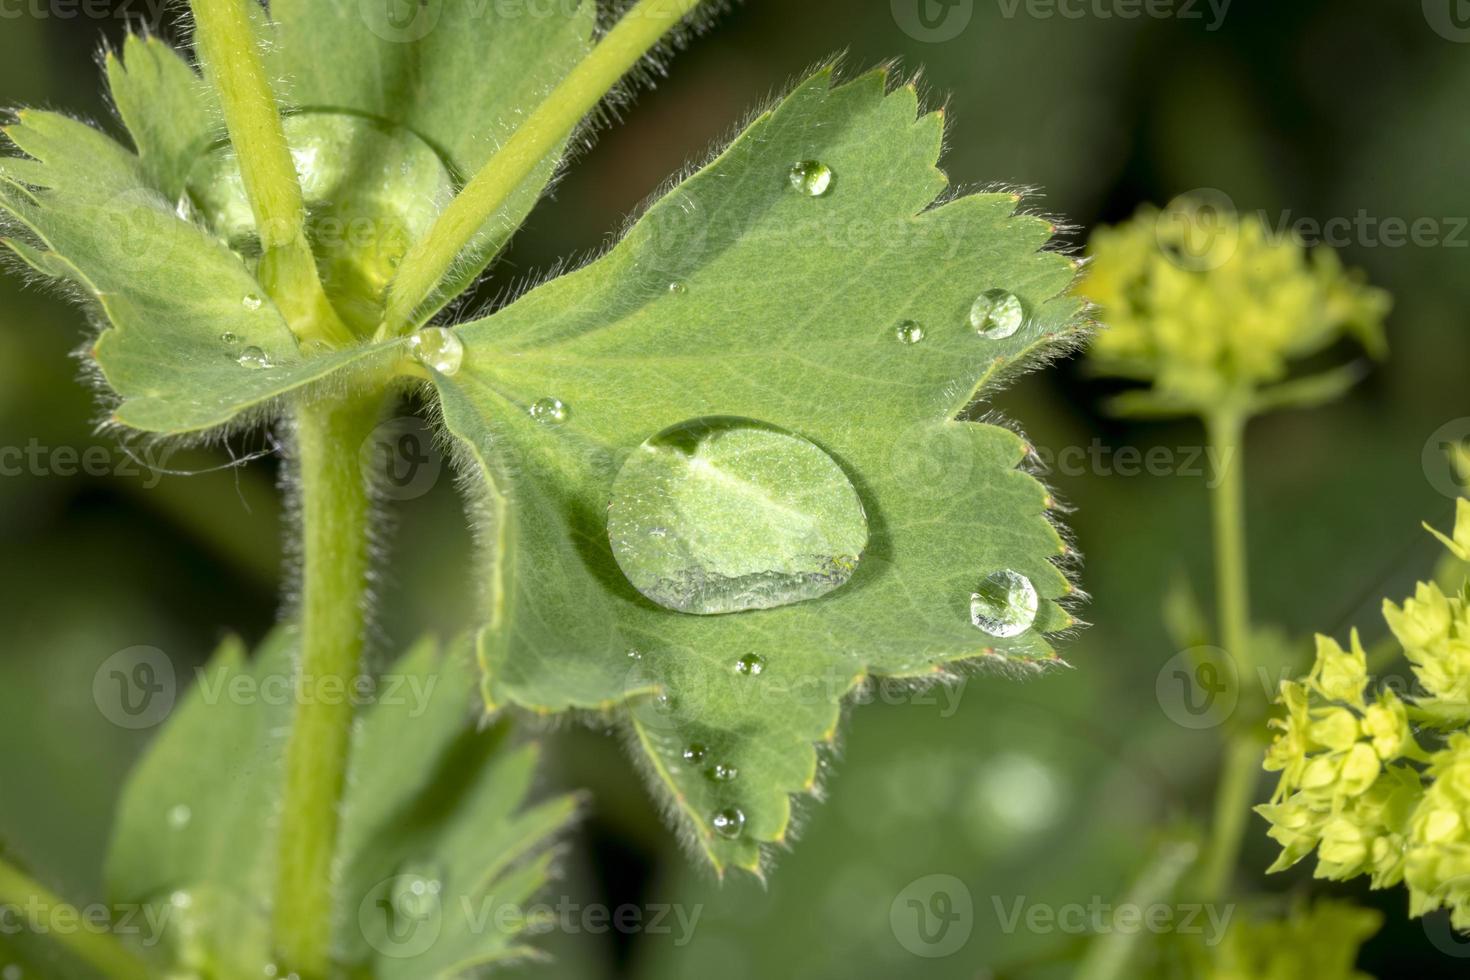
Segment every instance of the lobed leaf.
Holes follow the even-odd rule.
[[[274,632],[252,663],[237,640],[221,648],[133,775],[120,804],[106,875],[114,901],[167,910],[165,940],[175,964],[216,976],[257,976],[271,962],[266,899],[270,893],[283,752],[295,697],[353,697],[366,705],[355,734],[348,788],[344,795],[333,934],[334,961],[350,976],[418,978],[458,976],[466,966],[528,954],[519,937],[525,921],[479,913],[482,902],[519,907],[546,883],[548,872],[547,846],[573,817],[574,801],[565,797],[527,804],[537,747],[509,744],[505,728],[477,729],[473,714],[475,671],[469,644],[422,642],[381,675],[341,688],[314,686],[294,673],[295,631],[289,627]],[[404,900],[417,882],[433,904],[405,909]]]
[[[270,7],[275,24],[274,69],[285,84],[280,98],[296,107],[360,113],[412,130],[438,150],[462,183],[479,170],[525,116],[590,51],[597,20],[596,0],[542,4],[468,3],[457,0],[392,1],[366,4],[358,0],[276,0]],[[482,236],[465,254],[434,302],[420,312],[421,321],[469,286],[521,224],[549,185],[563,154],[558,153],[544,161],[484,229]]]
[[[764,848],[789,838],[792,794],[817,790],[817,744],[835,741],[841,699],[871,675],[937,679],[975,658],[1034,665],[1055,657],[1046,635],[1072,624],[1058,604],[1072,589],[1053,563],[1067,550],[1048,519],[1049,496],[1019,465],[1027,448],[1009,429],[966,421],[1000,380],[1067,346],[1080,332],[1080,302],[1064,294],[1075,273],[1070,260],[1041,250],[1053,230],[1045,220],[1017,215],[1012,193],[980,194],[933,206],[948,182],[935,166],[943,136],[940,114],[922,115],[912,86],[889,91],[882,72],[836,88],[822,71],[753,123],[719,158],[665,194],[607,256],[458,331],[467,355],[459,373],[435,376],[445,420],[483,484],[484,575],[489,621],[479,641],[487,705],[551,712],[624,708],[631,739],[682,828],[714,865],[759,869]],[[608,542],[607,517],[614,476],[640,443],[676,425],[711,417],[742,417],[801,436],[831,455],[855,486],[870,524],[868,548],[849,583],[811,602],[718,616],[686,616],[650,602],[624,579]],[[1034,627],[1008,639],[984,634],[971,623],[970,597],[987,576],[1004,570],[1024,575],[1041,595]],[[967,319],[978,296],[996,288],[1020,297],[1026,324],[1003,340],[980,336]],[[830,168],[830,186],[814,196],[792,167],[807,160]]]
[[[352,366],[390,357],[387,348],[349,350],[307,358],[286,323],[238,255],[203,228],[179,216],[176,206],[153,182],[145,162],[96,129],[56,113],[24,111],[4,133],[27,157],[0,158],[0,217],[8,217],[19,236],[4,241],[27,264],[45,276],[65,280],[99,308],[105,325],[90,354],[117,400],[111,421],[139,430],[166,434],[198,431],[225,424],[289,392]]]

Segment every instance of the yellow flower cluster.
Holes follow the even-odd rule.
[[[1096,335],[1090,356],[1099,372],[1152,382],[1158,395],[1173,402],[1200,408],[1248,396],[1259,387],[1287,379],[1290,360],[1320,351],[1349,334],[1376,356],[1384,350],[1382,322],[1391,304],[1386,292],[1365,285],[1360,276],[1344,271],[1334,252],[1325,249],[1305,250],[1296,238],[1277,235],[1258,217],[1239,217],[1228,211],[1195,207],[1187,202],[1162,211],[1146,205],[1129,223],[1097,230],[1090,242],[1091,269],[1081,291],[1099,305],[1106,328]]]
[[[1318,877],[1341,880],[1368,873],[1376,889],[1404,882],[1409,887],[1411,915],[1449,907],[1455,929],[1470,930],[1470,697],[1470,604],[1465,593],[1448,598],[1437,585],[1420,583],[1415,596],[1399,606],[1385,601],[1384,614],[1425,694],[1406,699],[1386,690],[1369,700],[1366,657],[1355,633],[1348,651],[1326,637],[1318,637],[1316,663],[1307,679],[1282,683],[1280,698],[1286,717],[1271,722],[1278,732],[1267,754],[1265,768],[1282,774],[1272,802],[1256,809],[1273,824],[1268,834],[1284,848],[1272,871],[1288,868],[1316,850]],[[1439,535],[1459,558],[1470,554],[1470,505],[1461,500],[1453,539]],[[1437,749],[1425,749],[1410,724],[1411,714],[1425,740],[1434,735]]]
[[[1347,903],[1323,901],[1312,905],[1299,905],[1285,918],[1238,922],[1231,928],[1200,975],[1207,980],[1373,980],[1353,967],[1361,946],[1381,929],[1383,915],[1375,910],[1360,908]]]

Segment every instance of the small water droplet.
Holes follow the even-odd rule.
[[[233,346],[239,343],[240,339],[238,335],[229,331],[222,333],[220,338],[223,343]]]
[[[911,320],[907,320],[898,324],[895,331],[898,340],[905,344],[916,344],[923,340],[925,334],[921,325]]]
[[[774,608],[823,596],[849,581],[867,544],[868,528],[861,500],[842,468],[818,446],[794,434],[748,419],[714,418],[679,424],[647,440],[627,458],[614,483],[608,514],[608,536],[618,565],[633,586],[649,599],[674,611],[706,615]]]
[[[729,782],[737,778],[738,770],[735,766],[725,763],[717,763],[706,769],[706,776],[713,781],[720,782]]]
[[[187,804],[177,804],[169,809],[166,818],[168,826],[172,829],[179,830],[187,826],[192,818],[192,810]]]
[[[440,327],[425,327],[415,332],[410,338],[408,344],[411,355],[421,364],[443,375],[452,376],[460,370],[464,359],[464,345],[453,331]]]
[[[811,197],[819,197],[827,193],[831,186],[834,175],[832,169],[821,162],[808,160],[797,163],[790,169],[789,178],[791,185],[796,191]]]
[[[1011,292],[1001,289],[994,289],[984,292],[975,302],[970,313],[970,323],[977,333],[988,339],[1005,339],[1015,334],[1023,324],[1025,317],[1025,310],[1019,298]]]
[[[683,757],[685,761],[696,765],[702,762],[707,752],[706,747],[698,743],[694,743],[683,749]]]
[[[237,363],[248,369],[263,369],[273,367],[269,357],[260,347],[250,346],[243,349],[236,359]]]
[[[552,397],[547,397],[538,400],[529,409],[530,416],[536,421],[549,425],[558,425],[567,421],[570,414],[570,408],[559,399]]]
[[[712,815],[711,822],[714,830],[718,835],[730,839],[738,838],[742,832],[746,821],[745,815],[739,808],[731,807],[719,811]]]
[[[688,285],[682,282],[674,282],[669,285],[668,290],[672,295],[684,295],[688,293],[689,289]]]
[[[1034,624],[1039,606],[1039,599],[1035,587],[1027,577],[1011,570],[1002,570],[989,575],[971,597],[971,620],[976,627],[993,636],[1004,638],[1014,637],[1024,632]]]
[[[749,653],[744,655],[737,660],[735,670],[740,674],[750,676],[757,676],[763,672],[765,665],[764,658],[754,653]]]
[[[627,653],[627,657],[631,660],[638,661],[642,660],[642,653],[636,649],[630,649]]]
[[[244,296],[242,302],[243,307],[250,311],[255,311],[260,309],[263,305],[263,300],[259,295],[252,293]]]

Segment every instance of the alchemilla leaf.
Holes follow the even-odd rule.
[[[1069,346],[1083,331],[1071,260],[1043,249],[1053,230],[1045,220],[1016,214],[1017,195],[989,192],[937,204],[948,183],[936,166],[944,127],[939,113],[922,115],[913,87],[890,89],[884,72],[839,87],[822,71],[757,120],[716,160],[665,194],[606,256],[457,331],[465,352],[457,373],[434,375],[446,422],[482,479],[483,574],[489,620],[479,643],[489,708],[617,711],[681,827],[716,867],[760,868],[764,851],[791,833],[791,795],[817,788],[819,744],[835,740],[842,699],[870,677],[939,678],[980,657],[1014,665],[1054,660],[1048,636],[1072,623],[1060,604],[1073,589],[1054,563],[1068,550],[1049,520],[1047,491],[1020,468],[1027,446],[1010,429],[969,421],[999,380]]]
[[[432,978],[461,976],[472,967],[527,955],[524,920],[502,914],[526,904],[549,878],[550,846],[576,810],[570,796],[530,802],[537,746],[510,743],[504,726],[484,730],[474,723],[475,669],[468,641],[443,646],[428,640],[417,645],[380,675],[362,675],[340,693],[364,704],[354,739],[355,767],[343,800],[340,869],[334,885],[333,959],[344,976]],[[204,670],[131,777],[121,801],[106,873],[114,901],[141,908],[162,923],[161,950],[143,950],[202,977],[271,976],[276,972],[263,896],[269,893],[279,818],[282,756],[289,725],[298,637],[293,627],[282,627],[250,661],[238,641],[227,642]],[[324,687],[315,696],[339,697]]]

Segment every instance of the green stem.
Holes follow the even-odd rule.
[[[295,444],[302,542],[299,682],[297,692],[321,689],[325,678],[340,679],[338,690],[350,690],[360,667],[365,628],[365,599],[370,563],[371,493],[360,462],[360,452],[379,416],[379,398],[308,403],[297,407]],[[298,697],[286,755],[274,907],[274,943],[285,968],[311,980],[327,975],[332,914],[330,890],[339,825],[339,805],[346,777],[353,718],[352,700]]]
[[[341,346],[353,338],[326,298],[305,229],[306,211],[297,173],[246,4],[254,0],[190,0],[196,25],[196,44],[208,76],[219,95],[224,117],[259,232],[263,254],[256,274],[301,341],[322,340]]]
[[[429,234],[414,245],[405,256],[390,290],[384,325],[386,334],[399,334],[410,326],[415,311],[429,298],[462,251],[544,159],[566,140],[615,85],[663,37],[697,7],[701,0],[640,0],[543,101],[437,219]]]
[[[1201,875],[1203,897],[1210,902],[1225,896],[1236,867],[1261,764],[1260,746],[1252,726],[1257,712],[1251,710],[1258,681],[1250,636],[1250,618],[1245,536],[1243,439],[1246,416],[1237,410],[1221,409],[1209,414],[1205,420],[1211,450],[1220,467],[1212,498],[1218,620],[1223,647],[1235,663],[1239,698],[1236,716],[1247,720],[1232,725],[1226,735],[1226,743],[1215,801],[1214,821]]]
[[[32,913],[46,923],[45,935],[64,946],[75,956],[111,980],[148,980],[156,973],[148,964],[133,953],[113,933],[96,931],[88,925],[88,919],[77,909],[4,860],[0,860],[0,911],[6,911],[5,919],[24,918]],[[63,922],[68,924],[65,929],[58,925]]]
[[[1170,840],[1158,846],[1120,904],[1147,908],[1166,901],[1172,896],[1180,880],[1193,865],[1198,856],[1198,848],[1194,841]],[[1142,930],[1116,929],[1103,932],[1090,942],[1074,976],[1074,980],[1111,980],[1138,975],[1134,962],[1138,957],[1138,949],[1142,942]]]

